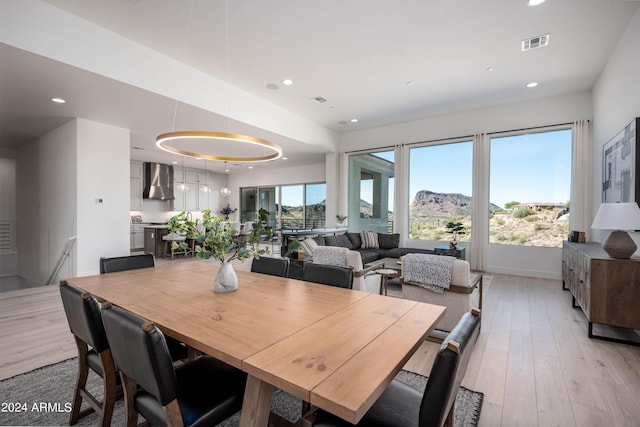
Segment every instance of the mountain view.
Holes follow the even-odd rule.
[[[568,206],[564,204],[533,202],[520,203],[515,201],[508,204],[510,209],[504,209],[494,204],[489,205],[489,243],[530,246],[561,247],[569,232],[569,223]],[[448,221],[461,222],[468,233],[457,237],[460,242],[470,241],[470,235],[472,204],[471,197],[460,194],[435,193],[425,190],[417,192],[410,206],[410,229],[409,234],[411,239],[444,240],[451,240],[452,236],[448,234],[445,225]]]

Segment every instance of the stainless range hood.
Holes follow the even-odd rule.
[[[143,199],[170,200],[174,200],[173,185],[174,170],[172,165],[157,163],[144,162],[144,180]]]

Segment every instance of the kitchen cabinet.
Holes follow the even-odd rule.
[[[130,211],[142,211],[143,189],[143,167],[142,162],[132,161],[130,164]]]
[[[142,211],[143,187],[143,183],[142,179],[132,178],[130,180],[130,211]]]
[[[161,238],[169,233],[169,231],[166,227],[158,226],[154,226],[148,227],[148,226],[144,228],[144,252],[154,254],[156,258],[164,256],[165,248],[165,241]]]
[[[205,182],[212,182],[205,172],[195,169],[184,168],[184,174],[182,168],[177,168],[174,177],[174,195],[175,197],[173,210],[180,211],[184,210],[189,211],[201,211],[210,207],[209,191],[205,191]],[[186,189],[181,189],[183,182]]]
[[[133,251],[142,251],[144,248],[144,225],[140,224],[131,224],[131,234],[130,239],[131,237],[130,250]]]

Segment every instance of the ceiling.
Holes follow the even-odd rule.
[[[320,2],[281,0],[46,0],[51,5],[213,76],[273,104],[340,134],[430,116],[583,91],[591,89],[640,3],[620,0],[548,0],[540,6],[528,7],[525,0],[462,0],[450,1],[328,0]],[[155,136],[166,131],[178,114],[183,128],[221,130],[228,127],[281,144],[289,162],[300,164],[321,162],[328,148],[306,143],[230,120],[222,116],[0,42],[0,147],[15,148],[76,116],[132,129],[132,159],[168,162],[176,157],[154,147]],[[549,46],[521,52],[521,40],[549,33]],[[41,101],[55,93],[74,101],[61,105]],[[259,165],[264,168],[282,164],[280,160]],[[525,87],[530,81],[539,83],[534,89]],[[285,86],[282,80],[291,78],[293,85]],[[327,99],[322,104],[314,101],[317,96]]]

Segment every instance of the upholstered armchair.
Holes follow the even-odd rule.
[[[374,270],[382,267],[383,263],[375,264],[365,268],[360,253],[343,247],[327,246],[318,246],[313,251],[313,263],[335,265],[353,269],[354,276],[353,283],[353,289],[378,294],[380,293],[381,280],[382,276],[374,273]]]
[[[407,264],[405,260],[409,257],[420,262],[427,263],[436,261],[440,258],[446,258],[438,255],[413,254],[402,257],[402,270],[401,281],[403,298],[448,307],[445,316],[436,326],[437,330],[449,332],[453,329],[463,315],[474,308],[481,309],[482,286],[482,274],[471,274],[469,263],[464,260],[454,259],[452,267],[449,287],[440,293],[427,289],[429,286],[416,280],[407,280],[406,273]]]

